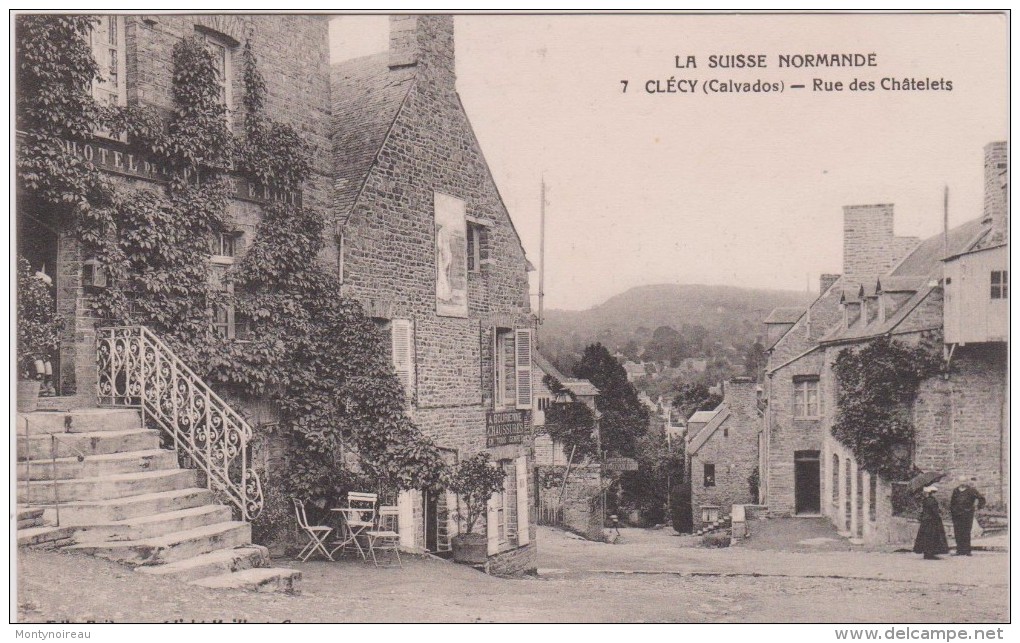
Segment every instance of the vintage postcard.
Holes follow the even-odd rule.
[[[80,637],[107,623],[699,623],[697,634],[736,633],[735,623],[779,623],[792,639],[1001,639],[1010,621],[1009,170],[1009,13],[336,13],[154,12],[12,13],[12,268],[16,273],[16,412],[12,414],[12,619],[21,638]]]

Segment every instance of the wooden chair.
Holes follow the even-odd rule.
[[[297,556],[302,562],[306,562],[314,553],[319,552],[329,560],[334,561],[333,557],[325,547],[324,542],[333,530],[331,526],[317,525],[313,526],[308,524],[304,503],[300,500],[294,497],[293,502],[295,509],[298,525],[305,531],[309,538],[309,541]]]
[[[378,500],[377,494],[361,492],[348,492],[348,508],[344,513],[344,518],[347,535],[344,541],[344,547],[348,543],[353,542],[363,560],[366,559],[366,554],[358,538],[365,538],[365,532],[376,527],[376,508]]]
[[[378,524],[376,528],[364,532],[367,539],[370,554],[375,565],[380,567],[376,551],[389,551],[394,552],[398,566],[402,567],[399,548],[400,544],[398,510],[397,506],[381,506],[378,511]]]

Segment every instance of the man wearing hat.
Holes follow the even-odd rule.
[[[938,554],[947,554],[949,550],[941,515],[938,501],[934,494],[939,490],[934,484],[923,489],[924,497],[922,503],[919,528],[913,548],[914,553],[924,553],[924,559],[938,560]]]
[[[986,502],[985,498],[969,483],[973,479],[961,474],[958,479],[958,484],[953,490],[950,501],[950,513],[953,521],[956,544],[956,555],[971,556],[971,532],[975,511],[975,501],[978,509],[984,508]]]

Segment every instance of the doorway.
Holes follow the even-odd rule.
[[[820,474],[820,453],[816,450],[795,451],[795,514],[820,514],[820,499],[821,495]]]

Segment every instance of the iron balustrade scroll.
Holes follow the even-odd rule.
[[[144,326],[103,327],[97,331],[98,393],[100,405],[141,408],[143,418],[152,418],[173,440],[178,454],[185,457],[205,474],[208,488],[225,494],[240,510],[242,520],[251,521],[261,512],[264,500],[259,475],[252,469],[250,446],[253,434],[251,426],[212,390],[156,336]]]

